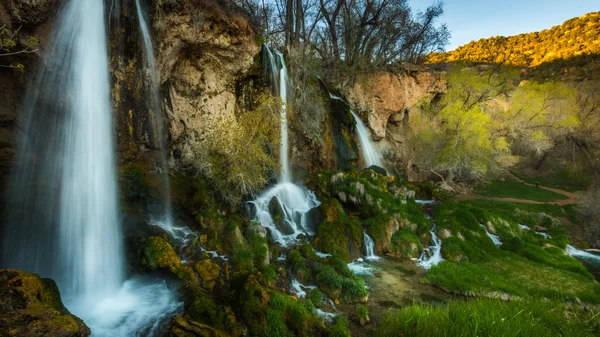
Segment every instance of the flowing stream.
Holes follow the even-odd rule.
[[[434,223],[430,232],[431,233],[432,241],[433,245],[429,247],[424,249],[420,256],[417,260],[417,265],[425,269],[429,269],[444,260],[441,255],[442,240],[437,236],[436,231],[436,227],[435,223]]]
[[[263,59],[265,78],[270,83],[275,94],[279,95],[282,101],[281,114],[281,139],[280,158],[281,170],[278,184],[269,188],[250,203],[254,205],[254,220],[269,229],[273,240],[284,246],[288,246],[297,242],[299,234],[314,234],[308,223],[306,214],[312,209],[320,205],[314,193],[305,188],[292,183],[291,170],[289,165],[288,150],[289,152],[286,108],[288,87],[290,88],[288,72],[283,55],[276,51],[272,51],[264,44],[263,49]],[[272,208],[278,208],[280,214],[274,216]]]
[[[497,247],[500,247],[502,244],[500,237],[489,232],[487,228],[484,224],[480,224],[480,225],[485,231],[487,235]]]

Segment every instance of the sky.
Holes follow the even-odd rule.
[[[492,0],[444,0],[444,14],[440,21],[446,23],[452,35],[446,50],[452,50],[473,40],[495,36],[507,36],[543,30],[561,24],[568,19],[580,16],[587,13],[600,11],[600,0]],[[413,10],[423,10],[436,0],[409,0]]]

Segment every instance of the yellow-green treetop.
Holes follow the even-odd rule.
[[[593,12],[580,17],[571,19],[558,26],[538,32],[523,34],[507,37],[494,37],[471,42],[452,51],[444,53],[433,53],[427,56],[426,63],[443,63],[459,61],[482,63],[500,63],[515,66],[535,67],[543,63],[558,60],[564,60],[587,55],[600,54],[600,12]]]

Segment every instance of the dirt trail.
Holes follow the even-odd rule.
[[[566,199],[550,202],[543,202],[525,199],[513,198],[508,198],[494,197],[484,196],[471,192],[456,197],[456,200],[462,201],[465,200],[481,199],[498,201],[518,203],[531,204],[552,204],[562,206],[577,203],[577,196],[575,193],[562,190],[544,186],[540,185],[537,187],[546,190],[559,194],[564,195]],[[515,180],[529,186],[535,187],[535,184],[528,183],[521,179],[511,174],[514,179]]]

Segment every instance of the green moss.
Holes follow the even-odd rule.
[[[234,327],[228,320],[229,315],[222,306],[215,303],[213,299],[203,294],[197,294],[190,305],[185,309],[186,317],[194,321],[206,324],[214,328],[221,330],[229,330]]]
[[[351,261],[348,249],[349,243],[359,247],[362,241],[362,227],[359,221],[347,215],[339,202],[333,198],[321,204],[321,208],[327,220],[320,224],[317,230],[317,234],[313,242],[318,250],[340,257],[347,261]]]
[[[415,235],[409,232],[401,230],[394,233],[392,237],[392,251],[401,257],[410,258],[414,258],[418,257],[423,247],[419,238]]]
[[[531,186],[512,180],[503,181],[495,180],[488,185],[482,188],[475,190],[475,193],[485,196],[507,198],[516,198],[523,199],[546,202],[568,199],[566,196],[557,193],[533,186]]]
[[[143,239],[142,244],[144,245],[141,263],[142,265],[150,270],[164,269],[168,269],[175,274],[181,265],[181,261],[169,243],[161,237],[149,237],[144,239]]]
[[[348,319],[345,317],[338,317],[332,325],[328,327],[327,328],[325,332],[325,336],[330,337],[351,337],[351,332],[350,332]]]

